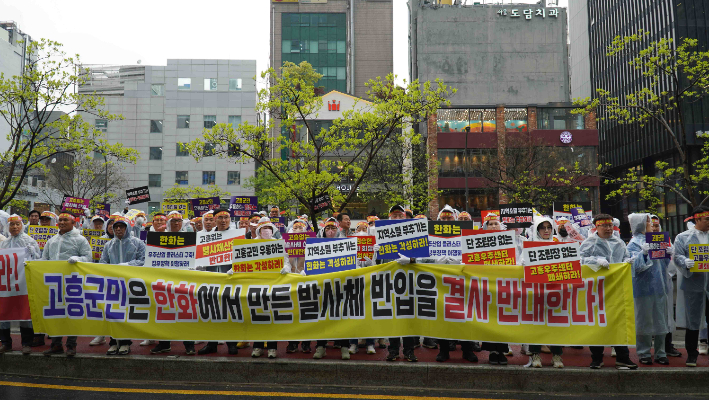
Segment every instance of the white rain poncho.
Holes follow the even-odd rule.
[[[705,317],[705,305],[708,294],[708,273],[698,273],[690,272],[686,266],[686,261],[689,257],[689,244],[708,244],[708,232],[703,232],[698,230],[693,227],[675,237],[673,259],[676,265],[678,274],[678,278],[676,313],[676,323],[677,327],[692,330],[700,330],[706,326]]]
[[[91,246],[84,236],[75,227],[71,230],[64,234],[58,234],[49,239],[45,245],[41,259],[42,260],[62,261],[74,256],[79,257],[79,262],[91,262],[92,256]]]
[[[649,256],[643,254],[642,247],[646,242],[645,237],[647,220],[651,215],[646,213],[635,213],[628,216],[633,236],[627,247],[628,252],[631,258],[633,291],[635,307],[636,335],[661,335],[669,332],[667,321],[667,298],[665,276],[669,260],[665,259],[651,260]]]
[[[6,240],[0,242],[0,249],[19,248],[25,248],[27,251],[27,261],[34,260],[38,260],[41,256],[41,252],[39,247],[36,241],[25,233],[21,231],[18,235],[14,236],[10,235]]]
[[[598,236],[598,232],[594,232],[586,239],[582,243],[580,247],[580,254],[583,265],[586,265],[596,272],[602,267],[599,258],[602,258],[609,263],[620,263],[630,257],[626,245],[620,238],[612,234],[610,238],[604,239]]]
[[[673,276],[675,276],[677,271],[675,263],[671,256],[671,258],[664,276],[666,284],[667,302],[667,314],[668,316],[667,321],[669,329],[669,332],[674,332],[676,328],[675,316],[674,311],[675,300],[674,289]],[[655,215],[651,215],[652,218],[661,219]],[[662,226],[660,231],[663,231]],[[659,224],[660,227],[660,221]]]
[[[545,216],[539,217],[534,217],[530,235],[533,241],[553,241],[555,234],[555,229],[556,225],[554,221],[549,217]],[[543,239],[540,235],[538,231],[538,227],[544,222],[548,222],[552,228],[549,239]]]
[[[108,264],[117,264],[137,266],[143,266],[145,259],[145,251],[146,247],[145,243],[133,235],[131,227],[127,227],[123,238],[119,239],[114,234],[114,238],[105,244],[99,263]]]

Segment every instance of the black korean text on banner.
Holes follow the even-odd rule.
[[[480,230],[464,230],[461,239],[461,244],[462,260],[464,264],[493,265],[516,265],[517,262],[516,257],[515,232],[511,230],[502,231]]]
[[[141,187],[126,190],[126,197],[129,205],[137,204],[147,202],[151,200],[148,186]]]
[[[284,266],[284,262],[286,251],[285,241],[282,239],[278,240],[262,239],[234,239],[233,242],[232,268],[235,273],[255,273],[259,272],[266,273],[279,273]]]
[[[380,245],[377,256],[378,260],[391,259],[397,259],[401,256],[412,258],[429,257],[429,241],[427,220],[421,219],[408,219],[406,220],[377,220],[375,223],[377,243]]]
[[[192,232],[148,232],[147,238],[145,264],[146,267],[154,267],[195,270],[195,265],[196,234]]]
[[[567,242],[563,243],[536,241],[524,241],[523,259],[525,263],[524,270],[524,280],[528,283],[553,283],[557,284],[561,283],[582,284],[581,262],[579,250],[580,246],[578,242]]]
[[[532,226],[533,216],[532,205],[528,203],[520,203],[516,204],[499,204],[500,212],[501,222],[505,224],[507,228],[511,229],[520,228],[527,228]]]
[[[463,230],[473,230],[473,221],[428,221],[429,248],[429,257],[441,257],[443,256],[461,258],[461,242],[460,238]]]
[[[245,229],[230,229],[225,231],[217,231],[207,232],[203,231],[197,232],[196,255],[195,263],[197,267],[204,267],[221,265],[226,264],[232,264],[232,248],[234,239],[243,239],[245,236]]]
[[[306,245],[305,270],[307,275],[316,275],[355,269],[358,249],[356,236],[347,238],[310,238],[306,240]]]

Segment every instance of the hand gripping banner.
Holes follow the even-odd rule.
[[[360,269],[310,276],[258,273],[229,275],[198,271],[66,262],[32,261],[26,267],[32,320],[36,331],[55,336],[73,335],[170,340],[197,340],[272,341],[414,336],[510,343],[561,345],[635,345],[634,306],[629,264],[614,264],[597,272],[585,267],[583,284],[535,284],[523,282],[523,270],[520,266],[401,264],[393,262]]]

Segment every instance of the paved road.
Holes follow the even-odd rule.
[[[23,399],[108,399],[157,400],[173,398],[203,398],[208,399],[229,397],[243,399],[309,399],[428,400],[439,399],[446,400],[469,399],[548,399],[553,395],[549,393],[499,393],[466,391],[416,390],[407,389],[373,388],[365,389],[342,386],[284,386],[274,385],[270,387],[240,384],[203,385],[199,384],[178,384],[161,382],[147,383],[92,380],[54,379],[0,374],[0,399],[18,400]],[[600,400],[632,400],[653,398],[662,399],[686,399],[707,398],[707,396],[684,396],[676,394],[671,396],[628,395],[610,396],[554,395],[554,399],[567,400],[585,399]]]

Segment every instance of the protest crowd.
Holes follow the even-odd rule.
[[[25,249],[26,261],[60,261],[154,268],[158,265],[174,269],[177,261],[156,261],[157,248],[194,244],[198,240],[228,237],[230,241],[228,252],[235,256],[200,265],[189,259],[182,268],[229,276],[254,272],[309,275],[320,268],[316,250],[296,246],[291,240],[311,244],[343,242],[369,245],[369,252],[341,258],[343,269],[360,269],[392,261],[402,266],[415,263],[447,266],[465,264],[504,264],[532,267],[530,279],[548,279],[536,274],[535,261],[525,251],[533,246],[574,243],[580,252],[574,255],[582,268],[597,272],[619,263],[630,263],[635,318],[636,350],[640,364],[668,365],[668,357],[682,357],[681,353],[673,346],[672,335],[676,328],[685,329],[686,366],[696,367],[698,355],[708,355],[708,272],[696,272],[698,257],[690,252],[694,245],[704,245],[704,256],[707,261],[708,229],[708,207],[696,207],[687,221],[687,229],[672,240],[667,233],[651,243],[649,234],[663,231],[657,215],[637,213],[628,216],[632,237],[628,243],[621,239],[618,219],[606,214],[586,216],[584,209],[567,217],[541,215],[530,207],[530,219],[511,217],[505,204],[482,215],[479,226],[468,212],[461,212],[447,205],[431,220],[399,205],[392,206],[386,218],[370,217],[353,225],[348,213],[336,213],[313,226],[305,214],[288,222],[278,207],[259,212],[238,207],[221,208],[218,203],[190,220],[183,210],[155,213],[149,217],[137,210],[93,215],[87,208],[81,214],[30,211],[26,218],[0,212],[1,237],[0,249]],[[363,347],[368,355],[387,350],[386,360],[393,361],[401,357],[415,363],[414,348],[420,346],[439,350],[435,361],[444,362],[450,359],[450,352],[460,346],[463,358],[472,363],[478,362],[477,352],[489,352],[489,364],[507,365],[511,350],[508,343],[466,341],[443,338],[411,337],[335,339],[334,344],[346,361]],[[389,244],[378,231],[403,221],[420,223],[428,230],[428,255],[411,257]],[[242,349],[251,348],[251,357],[277,357],[277,342],[203,342],[183,341],[184,355],[219,353],[219,345],[226,344],[228,355],[235,355]],[[174,352],[173,343],[149,338],[117,338],[98,336],[91,341],[91,346],[107,346],[107,355],[128,355],[136,339],[139,346],[151,346],[151,354]],[[446,243],[451,237],[466,243],[467,235],[492,235],[507,238],[511,250],[462,254],[460,245],[451,251],[433,243]],[[521,351],[530,358],[527,367],[542,368],[540,353],[552,353],[552,367],[563,368],[564,346],[522,343]],[[315,360],[326,357],[327,340],[316,340],[315,344],[309,341],[288,341],[286,352],[312,353]],[[33,332],[32,321],[21,320],[20,327],[23,354],[30,354],[33,347],[45,345],[45,334]],[[75,356],[77,336],[68,336],[63,344],[63,337],[51,337],[51,346],[43,354]],[[278,257],[265,260],[248,256],[248,246],[256,240],[262,245],[285,243],[288,250],[273,248]],[[618,368],[637,369],[626,346],[615,346],[612,351]],[[13,351],[9,321],[0,324],[1,353]],[[602,368],[604,347],[590,346],[591,369]],[[582,279],[577,269],[558,274],[563,284],[568,279]]]

